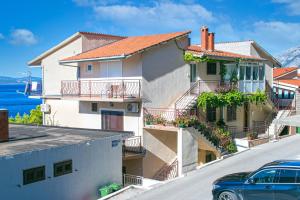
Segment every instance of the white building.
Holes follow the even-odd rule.
[[[122,184],[122,136],[122,132],[101,131],[97,130],[76,129],[53,127],[41,127],[18,125],[10,125],[9,132],[9,140],[4,142],[0,143],[0,177],[1,199],[33,199],[54,200],[58,199],[69,200],[97,199],[98,190],[101,186],[112,183]]]
[[[44,124],[84,128],[132,131],[136,137],[142,139],[128,139],[128,145],[141,144],[146,150],[146,154],[139,152],[125,156],[123,160],[123,172],[140,175],[150,178],[164,179],[172,173],[180,175],[204,163],[212,160],[221,155],[220,149],[216,146],[205,136],[195,129],[183,129],[174,126],[174,122],[179,115],[191,113],[196,104],[196,98],[201,92],[214,91],[220,86],[221,79],[220,72],[222,64],[226,60],[226,67],[231,70],[238,66],[237,76],[238,82],[238,88],[241,92],[248,93],[254,92],[258,89],[265,91],[272,82],[272,68],[281,64],[256,43],[252,41],[247,42],[215,44],[213,35],[206,27],[201,29],[202,45],[190,45],[189,31],[142,36],[124,37],[82,32],[76,34],[29,62],[30,66],[42,67],[43,85],[43,91],[41,95],[45,104],[49,106],[44,115]],[[246,105],[240,109],[232,108],[226,108],[225,122],[236,131],[245,133],[245,131],[255,128],[255,122],[263,122],[272,110],[272,105],[268,105],[259,108],[254,105]],[[209,112],[203,113],[201,120],[204,123],[219,121],[219,110],[214,109]],[[185,53],[190,53],[199,58],[208,58],[211,62],[189,63],[184,60]],[[153,125],[150,119],[155,118],[157,124]]]

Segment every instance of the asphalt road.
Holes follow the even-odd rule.
[[[212,200],[211,190],[213,181],[227,174],[245,171],[252,171],[260,167],[266,163],[269,162],[280,159],[300,159],[300,135],[297,135],[286,138],[274,143],[264,144],[242,153],[205,167],[201,169],[191,172],[184,177],[165,184],[143,193],[132,199],[140,200]]]

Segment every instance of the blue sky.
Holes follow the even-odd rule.
[[[289,48],[300,46],[300,0],[197,0],[161,0],[157,1],[147,0],[62,0],[29,0],[25,1],[11,0],[1,4],[0,11],[0,63],[1,75],[16,76],[22,76],[22,72],[26,72],[28,61],[78,31],[88,31],[122,35],[138,35],[186,30],[192,30],[192,43],[199,43],[199,28],[203,25],[209,26],[210,30],[216,33],[216,41],[226,41],[252,39],[257,41],[272,54],[277,55]],[[40,76],[40,70],[33,70],[33,74]]]

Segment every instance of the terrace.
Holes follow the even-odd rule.
[[[81,100],[117,101],[124,102],[136,101],[141,99],[141,80],[135,79],[107,79],[105,80],[65,80],[61,82],[61,94],[63,98],[78,98]]]

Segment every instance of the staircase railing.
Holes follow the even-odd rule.
[[[143,184],[143,178],[142,176],[138,176],[129,174],[123,174],[123,184],[124,186],[133,185],[137,185],[142,186]]]
[[[162,168],[154,175],[154,179],[162,181],[174,178],[178,176],[178,162],[177,157],[170,165],[168,164],[164,164]]]
[[[191,100],[191,101],[197,98],[197,95],[201,94],[200,93],[200,80],[199,80],[193,84],[175,103],[175,109],[179,108],[178,107],[178,105],[180,105],[183,101],[186,96],[190,96],[192,94],[196,96]]]

